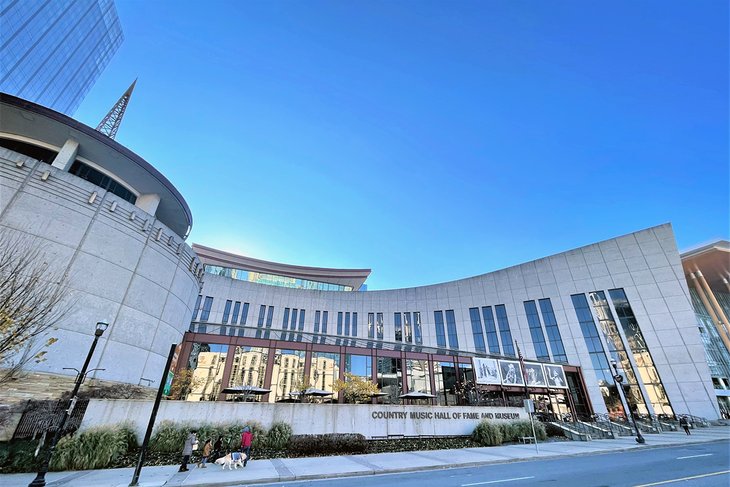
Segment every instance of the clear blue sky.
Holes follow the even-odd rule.
[[[726,1],[491,1],[469,2],[376,1],[154,2],[115,0],[125,34],[124,43],[75,116],[93,127],[136,76],[139,80],[117,140],[147,159],[176,185],[192,209],[195,221],[189,241],[264,259],[311,266],[371,268],[370,290],[429,284],[480,274],[670,221],[682,249],[729,235],[728,6]]]

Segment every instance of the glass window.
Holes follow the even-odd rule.
[[[272,375],[271,392],[269,395],[269,402],[299,402],[301,393],[305,388],[304,377],[305,351],[295,350],[277,349],[274,358],[274,365]]]
[[[368,380],[372,380],[372,357],[362,355],[346,354],[346,366],[345,371],[351,374]]]
[[[445,313],[446,317],[448,337],[449,343],[449,347],[453,349],[458,349],[459,347],[455,318],[454,311],[452,310],[446,310]]]
[[[344,335],[349,336],[350,334],[350,312],[346,312],[345,315],[345,322]]]
[[[232,317],[231,319],[231,323],[233,324],[237,324],[238,322],[239,315],[240,311],[240,307],[241,303],[237,301],[234,304]]]
[[[213,401],[217,400],[219,394],[222,389],[221,384],[225,367],[228,345],[211,344],[203,343],[193,343],[188,363],[189,367],[192,371],[190,390],[185,399],[188,401]]]
[[[305,310],[303,309],[301,309],[299,313],[299,331],[303,331],[304,330],[305,318]]]
[[[498,355],[501,354],[494,318],[491,306],[485,306],[481,309],[487,336],[487,341],[490,353]]]
[[[292,309],[290,329],[292,330],[296,330],[297,328],[298,314],[298,309],[294,308],[296,309]]]
[[[479,352],[486,353],[486,348],[484,339],[482,326],[480,316],[478,308],[470,308],[469,311],[471,324],[475,347],[476,351]]]
[[[375,326],[374,319],[375,321],[375,314],[373,313],[368,313],[368,338],[374,338]]]
[[[446,341],[444,324],[443,313],[442,311],[434,311],[435,329],[437,342],[437,346],[445,348],[446,346]]]
[[[226,300],[226,302],[224,306],[224,310],[222,320],[222,324],[228,324],[232,303],[232,300]]]
[[[202,295],[198,295],[195,306],[193,310],[193,314],[191,320],[192,321],[196,321],[200,308],[201,301],[202,299]],[[193,331],[192,328],[192,324],[191,327],[191,331]]]
[[[261,305],[260,307],[257,325],[259,327],[263,327],[265,319],[266,311],[266,307],[265,305]]]
[[[244,303],[243,306],[240,323],[245,326],[247,322],[247,317],[249,309],[249,303]],[[241,332],[242,334],[242,329]]]
[[[338,312],[337,319],[337,335],[342,335],[343,329],[343,312]]]
[[[423,345],[422,330],[421,319],[420,312],[414,312],[413,315],[414,332],[415,336],[415,341],[417,345]]]
[[[377,313],[376,316],[376,321],[377,339],[382,340],[384,336],[384,331],[383,333],[384,325],[384,320],[383,313]]]
[[[327,334],[328,315],[328,311],[323,311],[322,316],[322,332],[323,334]]]
[[[315,311],[314,326],[314,333],[319,333],[321,312],[318,310]]]
[[[274,307],[269,305],[268,310],[266,322],[266,327],[270,328],[272,324],[274,309]]]
[[[455,367],[453,362],[434,362],[434,374],[436,390],[435,393],[438,406],[439,405],[445,406],[456,405],[457,403],[454,387],[457,379]]]
[[[403,340],[402,332],[401,313],[394,313],[394,333],[395,341],[402,342]]]
[[[357,329],[357,312],[353,312],[352,315],[352,336],[357,337],[358,334]]]
[[[566,363],[568,362],[563,343],[557,323],[551,302],[549,298],[539,300],[540,308],[545,326],[550,347],[555,362],[561,362]]]
[[[287,329],[289,320],[290,309],[289,308],[285,308],[284,311],[282,323],[282,327],[283,329]]]
[[[234,349],[233,361],[229,383],[229,387],[234,387],[247,385],[257,387],[264,388],[265,382],[265,373],[268,360],[269,349],[265,347],[250,347],[236,346]],[[236,400],[242,400],[259,402],[267,399],[265,395],[240,395],[236,396],[229,396],[229,399]]]
[[[418,392],[431,393],[430,374],[429,362],[426,360],[406,359],[407,377],[407,387],[409,392]]]
[[[207,296],[206,295],[205,299],[201,313],[200,320],[201,321],[207,322],[209,319],[210,313],[212,306],[213,301],[213,297]]]
[[[411,312],[403,312],[403,327],[405,335],[405,342],[412,343],[413,341],[411,322]]]
[[[340,353],[312,352],[311,366],[310,371],[310,387],[327,391],[333,392],[333,396],[329,396],[333,402],[338,399],[338,393],[334,392],[333,385],[339,379],[340,369]]]
[[[496,305],[495,310],[504,355],[515,357],[514,342],[512,338],[510,327],[505,306],[503,305]]]
[[[398,404],[402,389],[402,383],[403,379],[402,372],[402,360],[398,358],[382,357],[377,358],[378,365],[377,372],[377,383],[381,391],[386,394],[382,399],[384,404]]]
[[[524,306],[526,313],[530,331],[537,359],[550,361],[550,356],[548,352],[547,346],[535,303],[534,301],[525,301]]]

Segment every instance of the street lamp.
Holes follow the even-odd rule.
[[[46,485],[45,478],[55,447],[61,436],[65,425],[73,410],[77,401],[77,394],[81,384],[85,377],[87,369],[99,339],[110,324],[103,322],[97,322],[96,326],[94,339],[82,368],[77,376],[74,388],[71,395],[69,406],[66,410],[50,444],[47,452],[35,479],[29,485],[29,487],[43,487]]]
[[[629,414],[632,422],[636,431],[637,436],[635,440],[640,444],[644,444],[645,440],[641,433],[636,421],[634,415],[633,411],[628,403],[628,401],[623,394],[622,383],[624,379],[622,375],[619,373],[616,360],[615,359],[610,361],[615,373],[614,373],[613,377],[614,381],[617,387],[620,397],[622,397],[626,405],[629,410]]]

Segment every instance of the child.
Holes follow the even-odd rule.
[[[207,439],[203,447],[202,456],[200,463],[198,463],[198,467],[201,468],[207,468],[206,464],[209,456],[212,450],[212,446],[211,439]]]

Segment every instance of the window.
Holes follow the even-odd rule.
[[[265,374],[269,353],[269,349],[260,347],[247,347],[237,346],[234,348],[233,361],[228,387],[247,385],[258,387],[264,387],[265,383]],[[265,396],[250,395],[246,397],[246,401],[260,402]]]
[[[398,404],[402,389],[403,380],[402,365],[402,360],[398,358],[380,357],[377,360],[377,383],[382,393],[388,394],[382,398],[383,403],[388,404]]]
[[[353,312],[352,315],[352,327],[351,332],[352,330],[351,336],[357,337],[357,312]]]
[[[449,347],[453,349],[458,349],[459,347],[456,325],[454,311],[452,310],[446,310],[445,312],[446,318],[448,335]]]
[[[349,336],[350,334],[350,312],[346,312],[345,315],[345,320],[344,335]]]
[[[328,311],[323,311],[322,314],[322,333],[325,334],[327,333],[328,317]]]
[[[376,323],[377,339],[382,340],[384,336],[384,320],[383,313],[377,313],[376,316]]]
[[[401,317],[401,313],[394,313],[394,331],[395,341],[403,342],[402,328]]]
[[[193,314],[191,320],[192,321],[196,321],[197,319],[200,308],[201,301],[202,299],[202,295],[198,295],[195,306],[193,310]],[[192,332],[192,327],[191,330]]]
[[[547,346],[535,303],[534,301],[525,301],[524,306],[527,316],[531,336],[537,359],[550,361],[550,356],[548,352]]]
[[[222,388],[221,383],[225,366],[228,349],[228,345],[224,345],[203,343],[193,343],[189,359],[188,365],[192,372],[192,382],[190,387],[190,391],[185,399],[188,401],[214,401],[218,399],[218,396]]]
[[[566,363],[568,362],[563,343],[557,323],[551,302],[549,298],[539,300],[540,309],[542,313],[544,323],[547,334],[550,347],[554,361]]]
[[[404,312],[403,317],[405,338],[405,342],[409,343],[413,342],[412,330],[411,325],[411,312]]]
[[[260,307],[257,325],[259,327],[263,327],[265,319],[266,307],[265,305],[260,305]]]
[[[343,312],[338,312],[337,319],[337,335],[342,335],[343,329]]]
[[[495,311],[497,319],[503,351],[505,356],[516,356],[515,353],[510,327],[505,306],[503,305],[495,305]]]
[[[290,309],[289,308],[285,308],[282,322],[282,327],[283,329],[287,329],[289,320]]]
[[[413,315],[414,332],[415,336],[415,341],[417,345],[423,345],[422,330],[420,312],[414,312]]]
[[[331,392],[334,394],[330,397],[329,401],[335,401],[338,397],[338,393],[334,391],[334,383],[339,379],[340,365],[340,353],[312,352],[310,375],[310,383],[311,387]]]
[[[242,310],[240,323],[245,326],[247,322],[247,317],[249,309],[249,303],[244,303],[243,306],[243,310]],[[242,329],[241,332],[242,334]]]
[[[417,392],[431,393],[430,373],[429,360],[406,359],[407,383],[407,390],[410,392],[416,391]]]
[[[304,329],[305,317],[305,310],[303,309],[301,309],[299,313],[299,328],[298,326],[299,331],[302,331]]]
[[[209,319],[213,301],[213,297],[207,296],[206,295],[205,299],[201,313],[200,320],[201,321],[207,322]]]
[[[240,311],[240,302],[236,301],[233,308],[233,313],[231,321],[232,324],[237,324]]]
[[[444,325],[443,312],[441,311],[434,311],[435,329],[437,342],[437,346],[445,348],[446,346],[446,341]]]
[[[87,165],[77,160],[72,163],[69,173],[73,174],[103,189],[105,189],[119,197],[135,205],[137,197],[128,189],[121,184],[110,177]]]
[[[232,300],[226,300],[225,307],[224,305],[224,310],[222,320],[222,324],[228,324],[232,303]]]
[[[319,333],[320,323],[321,311],[317,310],[315,311],[314,326],[314,333]]]
[[[486,349],[480,315],[479,310],[477,307],[469,309],[470,317],[471,324],[475,347],[476,351],[486,353]]]
[[[292,310],[291,316],[290,329],[293,330],[297,329],[298,313],[298,308],[297,310],[296,308]]]
[[[368,338],[374,338],[375,334],[375,314],[373,313],[368,313]]]
[[[491,306],[484,306],[482,309],[482,315],[484,319],[484,325],[486,330],[488,347],[491,354],[501,354],[494,318]]]
[[[266,322],[266,327],[270,328],[272,324],[274,309],[274,307],[269,305],[268,310]]]

